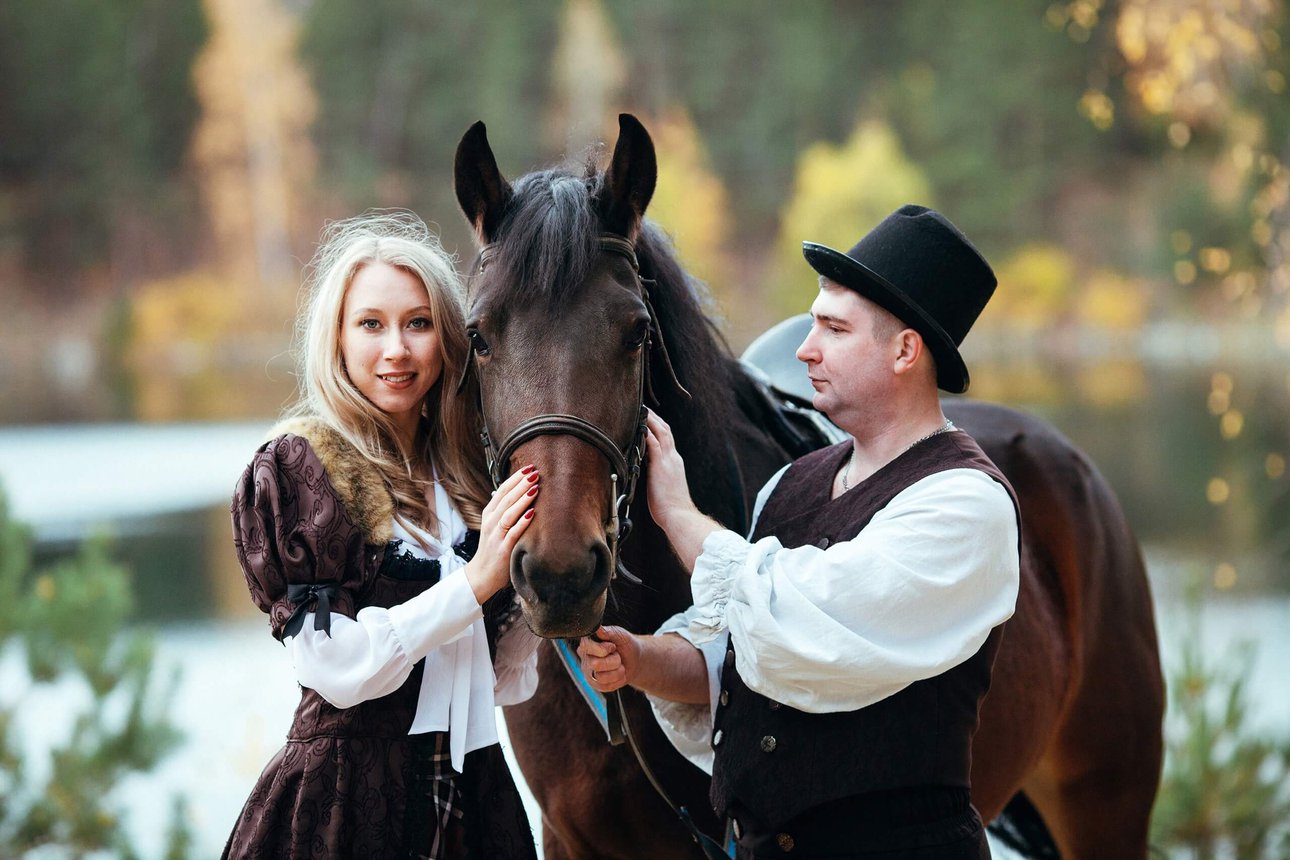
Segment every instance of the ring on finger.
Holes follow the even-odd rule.
[[[591,679],[594,681],[598,680],[597,677],[596,670],[593,669],[591,672]]]

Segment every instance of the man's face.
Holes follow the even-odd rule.
[[[811,330],[796,352],[796,357],[807,365],[807,372],[814,390],[813,405],[843,429],[854,427],[871,411],[868,405],[885,396],[889,389],[899,348],[894,333],[900,329],[899,325],[879,324],[879,331],[893,333],[886,337],[875,337],[875,323],[891,322],[885,311],[852,290],[824,281],[810,311],[813,318]]]

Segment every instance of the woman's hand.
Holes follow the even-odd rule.
[[[508,584],[510,560],[515,546],[533,517],[535,511],[531,507],[539,490],[539,475],[534,466],[530,465],[515,472],[500,485],[482,512],[479,545],[474,558],[464,567],[464,572],[477,600],[481,606],[498,591]]]
[[[633,634],[620,627],[602,627],[598,628],[593,637],[582,637],[577,650],[582,670],[593,688],[603,693],[611,692],[632,683],[639,664],[640,646]]]

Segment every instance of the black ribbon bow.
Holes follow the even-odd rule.
[[[330,624],[331,602],[339,596],[338,586],[334,584],[288,584],[287,596],[294,609],[284,628],[284,636],[295,636],[303,625],[304,617],[310,606],[316,600],[314,629],[324,631],[330,637]]]

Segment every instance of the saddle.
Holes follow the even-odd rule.
[[[812,406],[813,391],[802,363],[795,358],[796,349],[806,337],[812,322],[810,314],[799,314],[776,324],[754,340],[746,349],[739,360],[749,383],[737,391],[737,401],[742,411],[759,426],[766,428],[778,444],[794,459],[820,448],[845,440],[848,436]]]

